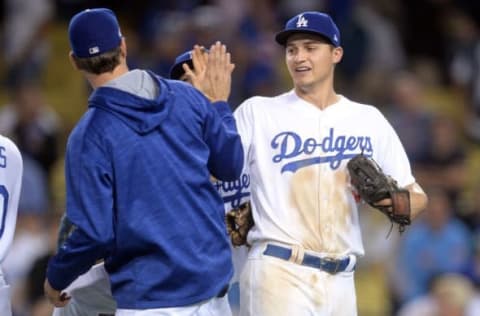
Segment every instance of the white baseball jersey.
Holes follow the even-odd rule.
[[[5,259],[12,242],[15,230],[21,186],[23,170],[23,164],[20,152],[14,143],[9,139],[0,135],[0,264]],[[0,268],[0,315],[11,315],[10,290],[4,279]]]
[[[250,173],[251,199],[255,224],[248,237],[250,245],[260,242],[277,242],[289,245],[298,245],[322,255],[333,257],[341,257],[351,254],[364,255],[358,218],[357,200],[352,190],[346,168],[347,161],[359,152],[373,157],[384,171],[398,181],[401,187],[414,182],[407,156],[398,137],[383,115],[375,107],[353,102],[342,96],[338,102],[322,110],[297,96],[293,90],[275,97],[252,97],[241,104],[234,113],[245,151],[245,163]]]

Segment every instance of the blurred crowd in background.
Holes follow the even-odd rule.
[[[288,19],[301,11],[318,10],[330,13],[340,28],[345,55],[336,72],[336,91],[356,101],[375,105],[385,114],[398,133],[410,158],[417,181],[427,190],[430,200],[426,213],[400,236],[394,229],[388,238],[390,225],[387,219],[377,212],[366,208],[360,213],[366,256],[359,260],[356,276],[359,312],[361,316],[406,315],[480,315],[480,22],[480,2],[474,0],[179,0],[172,1],[4,0],[1,7],[0,94],[0,133],[11,137],[22,151],[25,166],[16,237],[3,268],[8,282],[14,286],[14,316],[49,316],[52,310],[43,297],[43,284],[46,262],[56,246],[57,225],[65,207],[63,175],[63,154],[68,133],[85,109],[89,91],[86,84],[68,63],[69,45],[67,35],[68,19],[77,12],[90,7],[109,7],[117,13],[128,47],[129,68],[149,68],[166,77],[175,57],[198,43],[207,47],[219,39],[226,44],[236,65],[230,102],[233,108],[252,95],[272,96],[292,88],[284,63],[284,50],[272,39]],[[232,306],[238,305],[238,298],[232,294]]]

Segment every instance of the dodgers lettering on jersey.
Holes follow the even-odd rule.
[[[359,136],[335,135],[334,128],[330,128],[329,135],[321,139],[309,138],[304,139],[296,133],[291,131],[287,132],[282,132],[275,136],[271,142],[272,148],[280,151],[271,159],[275,163],[280,163],[286,159],[290,160],[282,166],[281,172],[289,171],[294,172],[301,168],[320,163],[328,163],[332,169],[338,169],[342,161],[353,157],[358,153],[359,149],[365,156],[372,156],[373,150],[370,136]],[[302,155],[314,156],[311,158],[295,159]],[[319,151],[328,155],[315,156],[315,153]]]
[[[242,204],[250,200],[250,176],[245,165],[241,175],[237,180],[231,181],[221,181],[216,179],[211,182],[213,184],[222,197],[224,203],[225,213],[235,208],[237,208]],[[232,284],[238,281],[247,258],[248,250],[246,246],[236,247],[232,247],[232,258],[234,269],[234,274],[230,282]]]
[[[250,185],[250,176],[246,173],[242,173],[239,179],[232,181],[222,181],[216,180],[212,182],[215,187],[222,197],[225,206],[225,210],[227,211],[234,208],[238,208],[241,204],[249,200],[250,193],[249,189]]]

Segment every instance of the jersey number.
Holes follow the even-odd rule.
[[[1,219],[0,226],[0,238],[2,237],[4,232],[5,226],[6,217],[8,206],[9,195],[7,189],[4,185],[0,185],[0,221]]]

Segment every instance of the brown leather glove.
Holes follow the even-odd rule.
[[[233,209],[226,213],[225,218],[226,225],[227,231],[229,235],[233,246],[238,246],[247,245],[247,237],[249,230],[253,227],[254,223],[251,211],[251,207],[250,202],[245,202],[237,208]]]
[[[373,207],[379,210],[383,213],[394,223],[399,224],[399,231],[402,232],[405,230],[405,226],[411,224],[410,196],[408,190],[399,188],[396,181],[391,177],[385,174],[373,159],[360,154],[352,158],[347,164],[347,168],[349,172],[352,184],[355,188],[362,199]],[[385,199],[391,199],[391,205],[378,205],[378,202]]]

